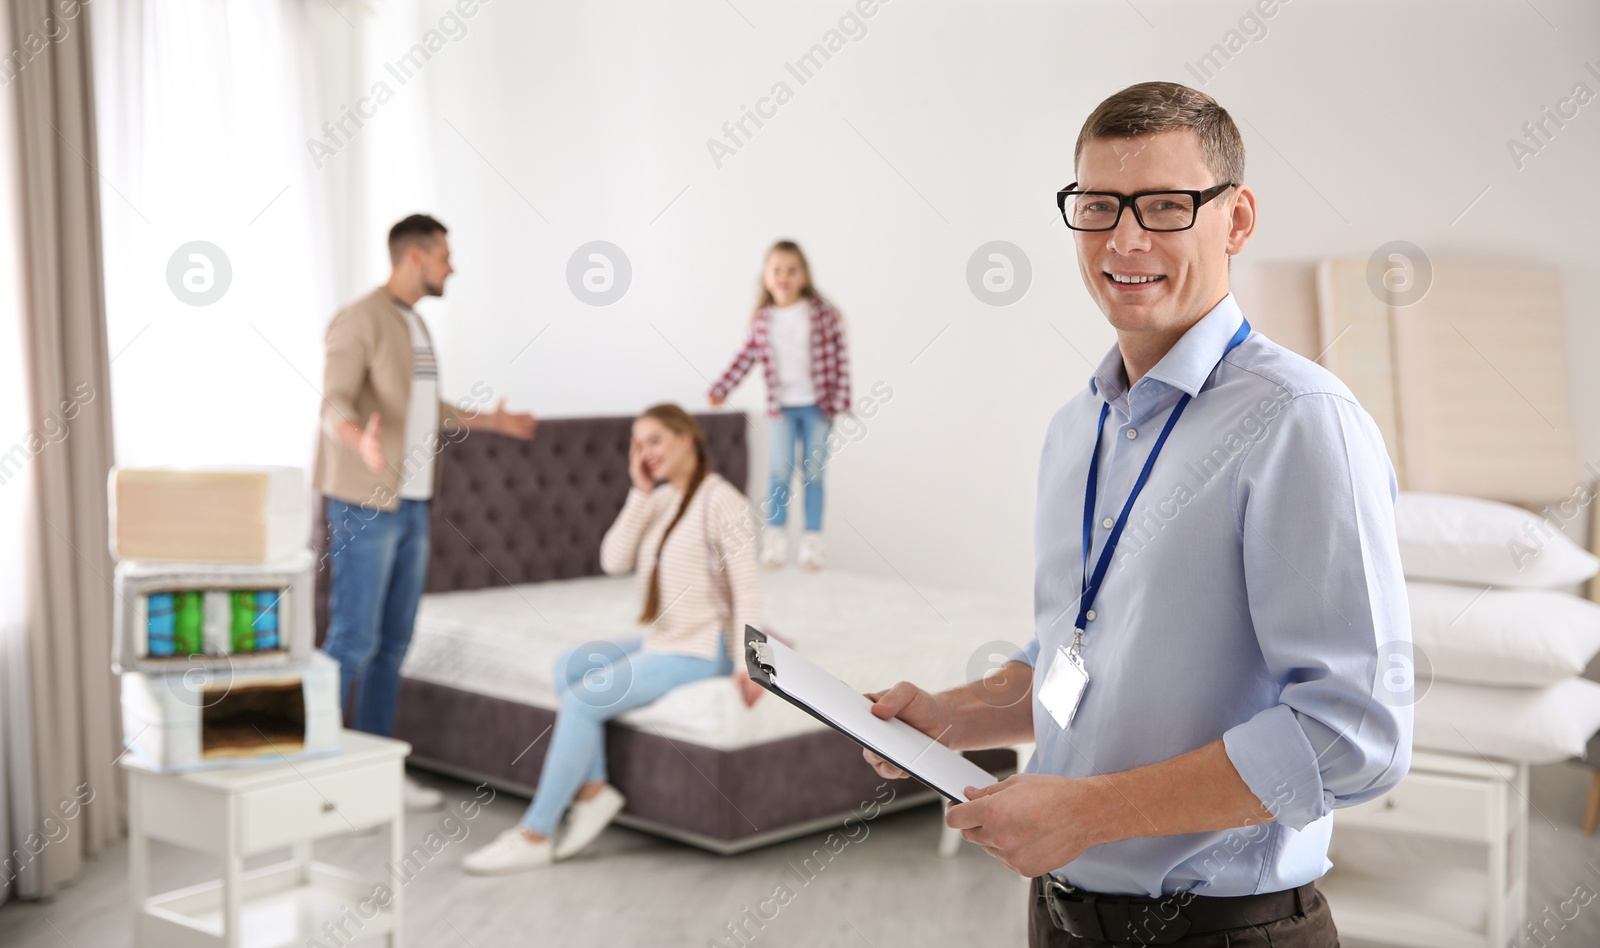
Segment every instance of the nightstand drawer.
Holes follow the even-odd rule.
[[[1487,780],[1413,773],[1383,797],[1356,806],[1337,810],[1334,818],[1336,827],[1350,826],[1479,841],[1485,837],[1495,804],[1497,787]]]
[[[241,795],[241,850],[247,854],[304,840],[325,837],[395,819],[401,810],[403,762],[396,758],[348,771],[308,774],[299,779],[250,791]]]

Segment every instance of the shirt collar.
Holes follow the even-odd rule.
[[[1090,381],[1091,390],[1106,401],[1115,401],[1126,392],[1126,373],[1119,347],[1114,343],[1094,371]]]
[[[1195,397],[1216,366],[1233,335],[1237,332],[1244,318],[1233,295],[1229,293],[1203,317],[1195,323],[1145,376],[1166,384]],[[1127,387],[1125,368],[1119,346],[1113,345],[1091,377],[1091,389],[1110,402],[1123,395]]]

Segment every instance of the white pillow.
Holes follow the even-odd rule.
[[[1415,706],[1415,746],[1473,756],[1485,756],[1537,764],[1554,762],[1584,755],[1586,742],[1600,727],[1600,684],[1581,678],[1573,678],[1543,689],[1511,688],[1435,681]]]
[[[1414,646],[1430,663],[1433,677],[1457,681],[1503,685],[1542,686],[1580,675],[1600,648],[1600,605],[1563,592],[1540,590],[1485,590],[1469,586],[1413,581],[1407,583]]]
[[[1580,583],[1600,572],[1600,561],[1543,520],[1541,516],[1507,504],[1456,495],[1402,492],[1395,503],[1395,518],[1403,571],[1408,578],[1524,588],[1557,588]]]

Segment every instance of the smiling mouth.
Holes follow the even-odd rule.
[[[1165,281],[1166,277],[1158,274],[1150,275],[1115,274],[1108,272],[1103,272],[1104,276],[1112,283],[1120,287],[1134,287],[1147,286]]]

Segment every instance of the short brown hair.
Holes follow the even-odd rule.
[[[1083,149],[1089,141],[1103,138],[1124,137],[1178,130],[1189,130],[1195,134],[1205,165],[1216,177],[1216,183],[1242,183],[1245,170],[1245,149],[1238,129],[1226,110],[1208,95],[1179,83],[1152,81],[1129,86],[1102,101],[1084,122],[1076,143],[1074,154],[1074,175]]]
[[[435,218],[425,214],[413,214],[401,220],[392,227],[388,236],[388,248],[392,265],[398,264],[407,246],[414,244],[421,246],[431,247],[436,235],[447,233],[447,228]]]

